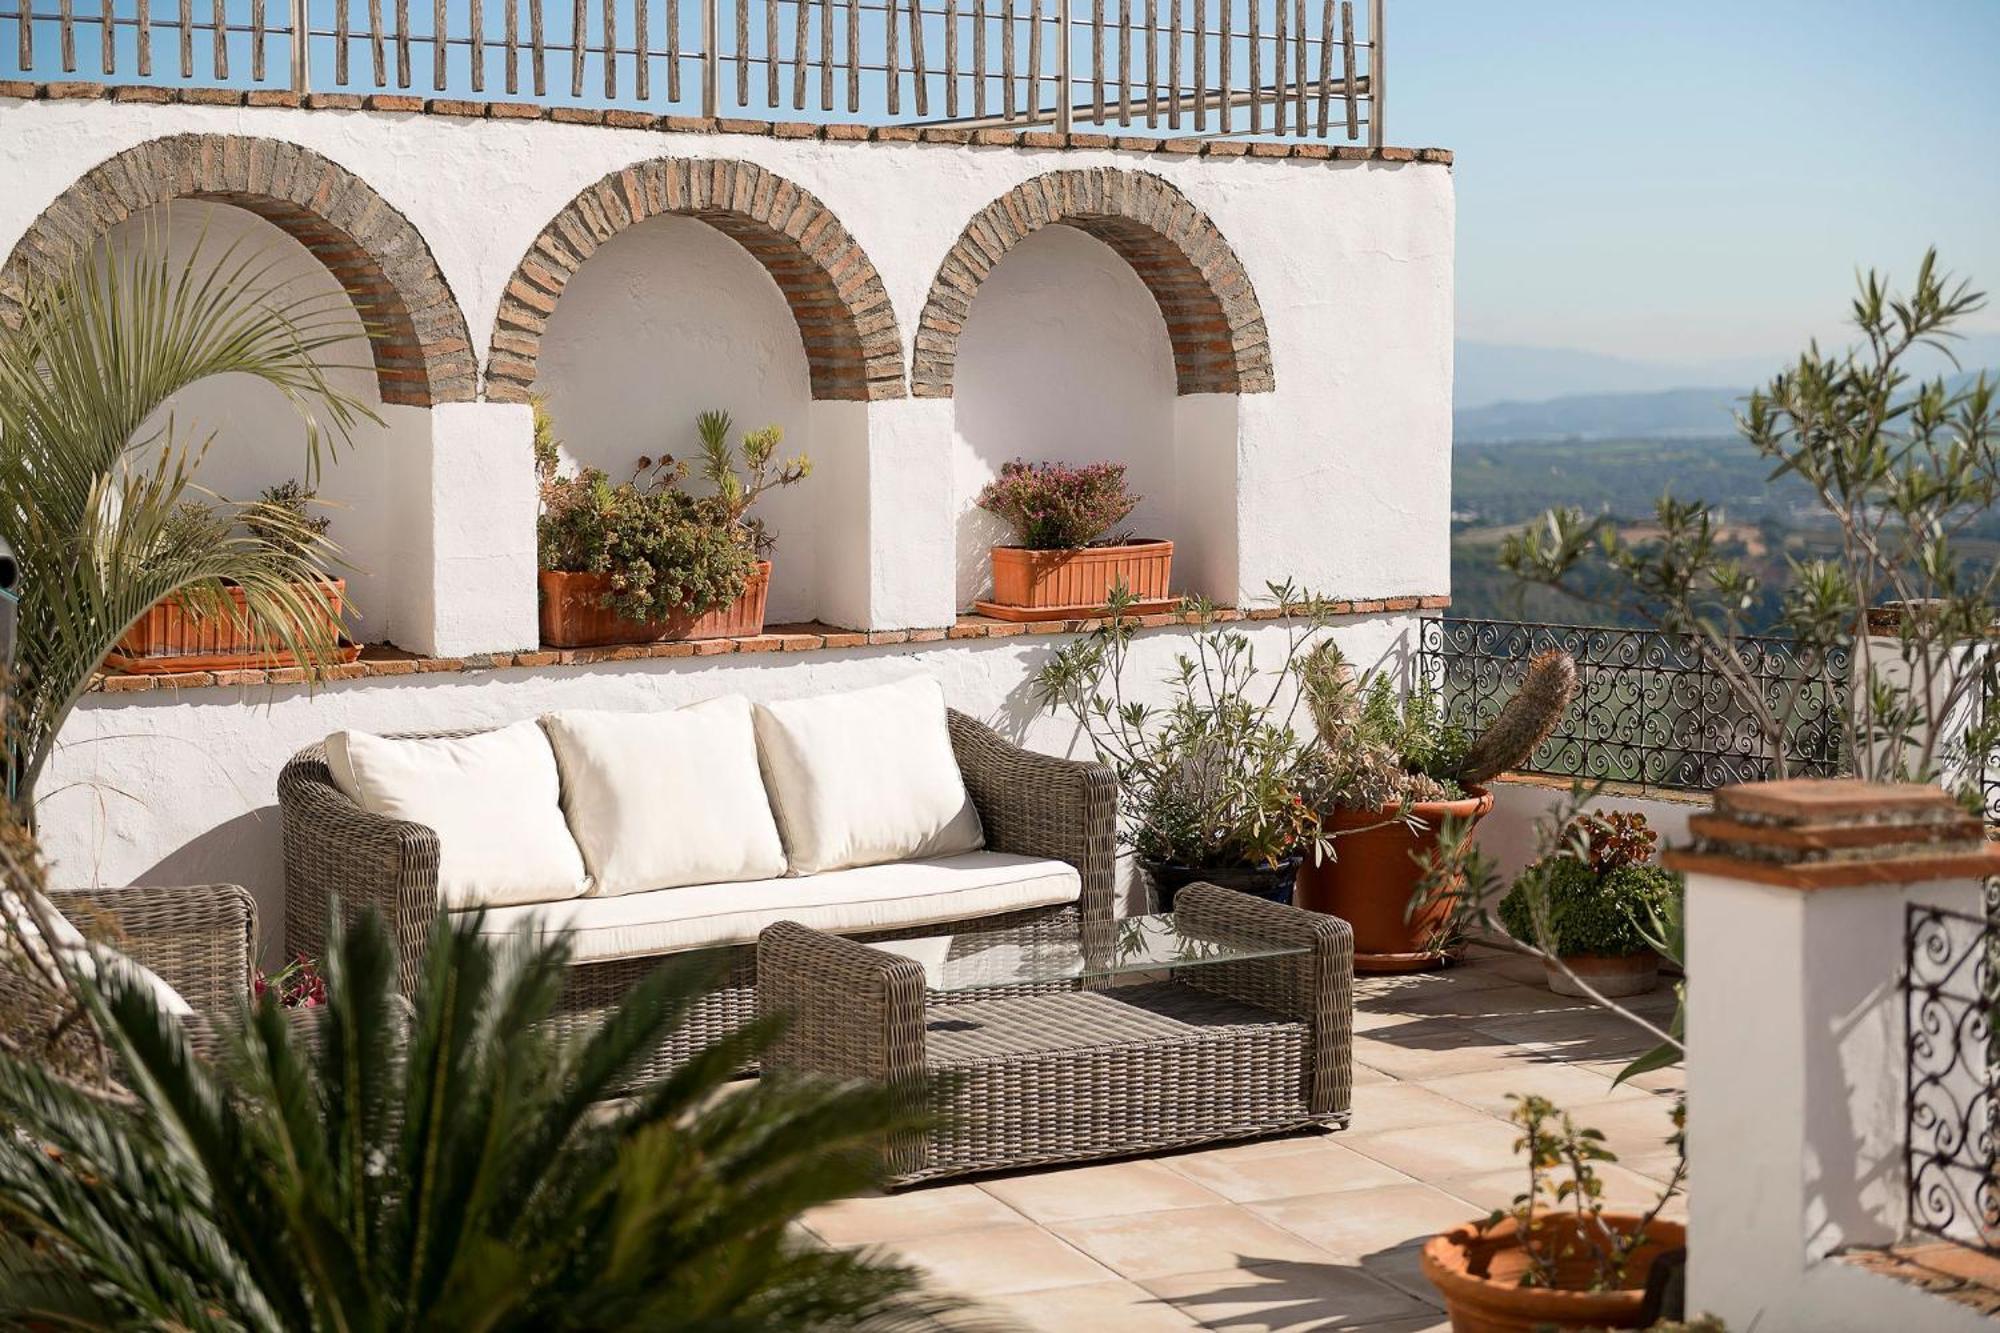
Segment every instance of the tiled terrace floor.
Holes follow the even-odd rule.
[[[1511,1150],[1516,1134],[1503,1120],[1508,1092],[1539,1092],[1605,1133],[1620,1162],[1602,1171],[1612,1205],[1650,1203],[1673,1168],[1669,1118],[1678,1069],[1614,1088],[1611,1078],[1649,1042],[1621,1019],[1546,991],[1537,964],[1485,952],[1449,972],[1357,981],[1355,1086],[1352,1128],[1127,1161],[988,1177],[847,1201],[809,1214],[805,1224],[829,1245],[880,1247],[930,1271],[940,1286],[977,1298],[1031,1328],[1063,1333],[1150,1333],[1154,1330],[1368,1330],[1372,1333],[1417,1333],[1449,1327],[1416,1258],[1425,1238],[1507,1202],[1524,1182]],[[1665,989],[1638,1002],[1650,1018],[1670,1015],[1672,998]]]

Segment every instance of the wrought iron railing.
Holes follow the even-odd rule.
[[[734,0],[431,0],[198,0],[0,0],[0,78],[266,87],[472,99],[528,97],[542,102],[766,119],[917,122],[1022,129],[1087,125],[1163,135],[1261,135],[1382,140],[1384,1],[1318,0]]]
[[[1581,678],[1576,701],[1562,723],[1537,749],[1526,767],[1530,772],[1691,791],[1774,777],[1779,768],[1766,726],[1690,639],[1649,630],[1429,617],[1422,626],[1418,670],[1437,693],[1448,721],[1475,732],[1489,722],[1517,686],[1532,656],[1559,648],[1575,658]],[[1834,776],[1843,772],[1842,719],[1848,707],[1848,661],[1845,652],[1826,657],[1786,637],[1750,637],[1736,645],[1737,661],[1781,734],[1787,771],[1793,776]]]
[[[1991,918],[1913,905],[1907,909],[1906,1008],[1907,1079],[1905,1120],[1909,1226],[1914,1230],[1987,1250],[2000,1250],[2000,1182],[1997,1178],[1995,1084],[2000,1062],[1992,1021],[2000,973],[2000,930]]]

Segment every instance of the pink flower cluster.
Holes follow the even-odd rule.
[[[1023,547],[1040,550],[1073,549],[1095,544],[1120,523],[1141,500],[1125,490],[1125,465],[1113,463],[1074,465],[1059,462],[1033,463],[1017,459],[1003,465],[999,476],[985,487],[978,498],[978,506],[1003,518],[1013,527]]]

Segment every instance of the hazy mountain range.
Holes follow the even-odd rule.
[[[1786,356],[1693,364],[1639,361],[1572,349],[1540,348],[1462,341],[1456,345],[1454,435],[1463,443],[1535,439],[1678,438],[1732,434],[1732,411],[1749,390],[1787,362]],[[1961,367],[2000,366],[2000,333],[1969,336],[1953,347]],[[1917,373],[1932,374],[1952,369],[1943,357],[1927,353],[1911,365]]]

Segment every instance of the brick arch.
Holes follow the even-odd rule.
[[[1275,385],[1262,307],[1239,260],[1214,224],[1171,183],[1152,173],[1100,168],[1052,172],[1030,179],[996,199],[973,217],[949,252],[932,285],[918,322],[911,376],[911,393],[921,397],[952,397],[958,342],[979,287],[1002,258],[1023,239],[1049,225],[1070,225],[1105,243],[1130,264],[1159,304],[1173,352],[1179,394],[1269,392]]]
[[[335,277],[367,327],[383,403],[418,406],[472,400],[476,391],[476,366],[464,316],[422,237],[408,220],[355,174],[309,148],[268,138],[185,133],[153,140],[124,151],[85,174],[41,213],[0,268],[0,321],[17,326],[27,285],[39,273],[57,272],[119,223],[152,207],[182,198],[229,204],[268,220],[300,243]]]
[[[486,396],[497,401],[523,401],[533,389],[542,334],[567,281],[598,247],[637,222],[659,215],[689,216],[707,223],[740,244],[774,278],[797,323],[808,362],[814,399],[871,400],[904,396],[902,341],[885,287],[866,253],[825,205],[801,187],[754,164],[732,159],[662,159],[617,170],[581,192],[552,219],[524,256],[503,293],[486,367]]]

